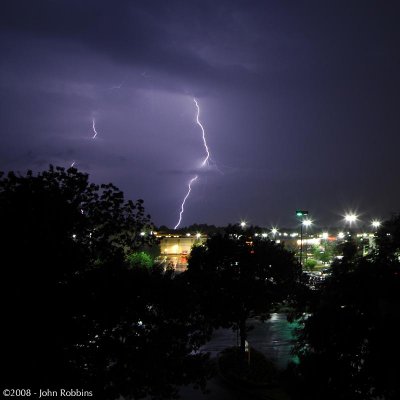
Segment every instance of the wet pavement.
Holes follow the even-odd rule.
[[[281,370],[285,368],[290,361],[295,361],[290,353],[294,336],[295,323],[288,323],[285,314],[274,313],[269,320],[263,322],[253,319],[248,320],[247,325],[254,327],[248,334],[248,339],[249,345],[262,353]],[[208,383],[209,394],[205,395],[198,391],[191,388],[182,388],[180,394],[182,399],[187,400],[245,400],[249,399],[248,393],[242,393],[226,384],[220,376],[216,376]],[[207,344],[202,347],[202,351],[209,352],[212,358],[216,357],[218,353],[228,347],[236,346],[238,342],[237,334],[231,330],[223,329],[215,331],[211,340]],[[270,399],[279,398],[272,395]]]

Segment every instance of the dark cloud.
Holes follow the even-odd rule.
[[[359,208],[367,216],[386,216],[399,207],[397,154],[400,143],[398,110],[400,87],[399,9],[397,2],[319,1],[280,2],[264,1],[150,1],[52,0],[30,1],[12,0],[3,2],[0,17],[0,130],[1,134],[0,169],[43,169],[49,162],[69,166],[74,160],[77,166],[89,172],[94,180],[115,182],[131,198],[144,198],[156,223],[173,226],[190,178],[199,173],[183,223],[202,222],[223,224],[245,218],[257,224],[293,224],[292,211],[300,207],[309,208],[321,222],[334,223],[345,207]],[[213,164],[207,171],[199,168],[204,157],[201,131],[195,123],[194,95],[201,104],[201,121],[206,128]],[[92,121],[94,117],[99,135],[93,142]]]

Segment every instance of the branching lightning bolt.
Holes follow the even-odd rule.
[[[182,202],[181,206],[181,210],[179,214],[179,218],[178,222],[174,228],[175,229],[177,229],[180,224],[182,219],[182,215],[184,211],[184,206],[186,201],[189,196],[191,191],[191,187],[192,183],[198,179],[198,175],[197,175],[189,181],[188,185],[188,189],[187,193]]]
[[[92,137],[92,139],[95,139],[98,134],[98,132],[96,130],[95,122],[95,118],[92,118],[92,127],[94,134]]]
[[[200,112],[200,108],[196,99],[195,98],[193,99],[197,109],[196,122],[200,127],[202,132],[202,136],[203,142],[206,152],[206,156],[201,165],[203,167],[206,165],[208,165],[208,161],[210,157],[210,154],[206,139],[205,135],[205,131],[204,128],[199,119]]]
[[[206,153],[206,155],[204,159],[201,164],[201,168],[205,167],[209,162],[210,156],[210,152],[207,144],[205,130],[199,119],[200,113],[200,108],[198,103],[196,99],[194,98],[193,97],[194,104],[195,102],[197,112],[196,113],[196,122],[199,127],[200,127],[202,134],[203,143]],[[191,191],[191,186],[193,182],[194,182],[198,179],[198,175],[197,175],[191,179],[188,184],[188,190],[185,197],[184,198],[181,205],[181,209],[179,214],[179,218],[178,222],[174,228],[174,230],[178,228],[181,222],[185,203],[189,196]]]

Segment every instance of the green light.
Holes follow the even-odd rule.
[[[299,217],[308,215],[308,211],[304,210],[296,210],[296,216],[300,216]]]

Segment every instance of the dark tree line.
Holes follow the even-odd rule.
[[[190,295],[183,281],[159,269],[131,265],[126,255],[152,245],[152,235],[140,235],[144,231],[149,232],[152,228],[149,216],[145,214],[142,199],[135,202],[125,201],[122,192],[110,184],[98,186],[89,182],[88,176],[72,168],[67,170],[50,166],[49,170],[35,175],[30,171],[25,175],[10,173],[0,177],[0,223],[2,306],[2,363],[6,371],[2,378],[3,383],[17,387],[31,386],[36,388],[85,387],[93,391],[96,398],[117,398],[121,395],[128,397],[141,398],[147,395],[169,397],[175,394],[178,386],[191,383],[203,386],[208,373],[206,356],[194,352],[204,340],[202,320],[183,299]]]
[[[384,224],[376,239],[376,247],[367,257],[360,257],[353,242],[346,242],[342,247],[343,258],[333,263],[331,276],[314,291],[302,284],[300,267],[292,254],[281,245],[255,234],[254,230],[231,226],[213,233],[205,244],[192,250],[188,271],[180,275],[140,261],[139,255],[156,244],[153,236],[147,233],[154,229],[141,201],[125,201],[121,191],[111,184],[97,185],[90,183],[88,176],[73,168],[67,169],[51,167],[36,175],[29,171],[25,176],[13,173],[0,175],[0,220],[2,321],[1,358],[5,371],[1,381],[11,387],[55,388],[66,387],[86,388],[95,392],[95,398],[114,399],[118,398],[173,397],[182,385],[192,384],[203,388],[212,371],[207,355],[198,351],[216,327],[227,327],[239,330],[243,351],[248,328],[245,321],[253,315],[265,319],[276,304],[297,302],[294,317],[302,316],[303,325],[296,347],[300,360],[290,376],[290,386],[294,391],[294,398],[335,400],[400,399],[397,329],[400,322],[400,216],[395,216]]]
[[[358,256],[355,244],[350,241],[343,246],[343,259],[333,264],[331,277],[326,280],[317,296],[310,302],[307,315],[296,346],[297,353],[300,357],[300,365],[295,368],[294,381],[298,385],[293,385],[297,398],[312,399],[353,400],[383,399],[392,400],[400,398],[399,365],[400,349],[398,345],[398,328],[400,321],[400,216],[396,216],[384,223],[377,236],[375,249],[366,257]]]
[[[255,236],[252,228],[244,230],[238,226],[230,226],[223,232],[210,237],[204,245],[193,249],[189,261],[187,279],[197,303],[201,308],[201,313],[206,316],[206,320],[214,327],[228,327],[239,331],[241,349],[244,353],[247,334],[246,320],[253,315],[265,320],[274,305],[288,301],[296,287],[300,276],[300,267],[293,254],[285,250],[283,246],[260,236]]]

